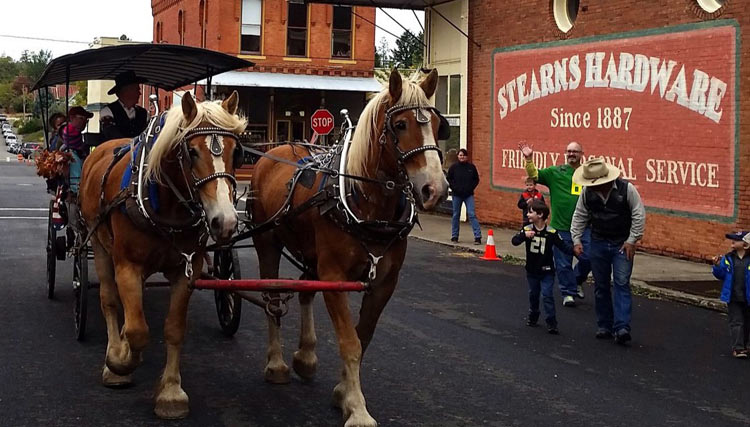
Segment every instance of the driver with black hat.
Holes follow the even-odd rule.
[[[139,77],[132,71],[127,71],[116,75],[115,84],[107,93],[111,95],[115,93],[118,99],[104,107],[100,113],[100,128],[105,140],[120,138],[132,138],[140,134],[147,127],[147,111],[143,108],[136,105],[141,95],[140,84],[145,83],[146,79]]]

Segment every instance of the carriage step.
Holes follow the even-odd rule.
[[[305,280],[277,279],[244,279],[232,280],[210,279],[200,279],[195,281],[195,289],[206,289],[236,291],[263,291],[286,292],[300,292],[333,291],[343,292],[352,291],[364,291],[369,287],[365,283],[356,281],[327,281]]]

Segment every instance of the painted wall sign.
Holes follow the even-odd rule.
[[[736,216],[737,161],[738,129],[737,125],[738,29],[734,20],[708,23],[598,38],[498,49],[493,52],[492,89],[492,186],[501,189],[521,189],[524,163],[518,147],[520,140],[534,145],[536,166],[543,167],[564,163],[564,147],[571,141],[582,143],[586,156],[604,156],[623,171],[623,176],[636,185],[647,206],[661,210],[725,218]]]

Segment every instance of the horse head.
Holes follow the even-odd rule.
[[[237,135],[245,129],[246,121],[236,115],[238,104],[238,95],[236,91],[221,103],[208,101],[197,104],[188,91],[182,98],[181,108],[172,108],[168,113],[164,129],[149,156],[149,176],[154,177],[158,180],[162,173],[159,159],[175,156],[182,165],[182,175],[187,183],[189,195],[197,192],[211,236],[218,242],[227,241],[236,230],[238,219],[235,209],[236,181],[234,176],[236,168],[241,164],[242,154]],[[170,143],[163,143],[162,139],[171,139]]]
[[[437,71],[433,70],[422,79],[403,79],[398,71],[394,69],[390,74],[388,87],[371,100],[365,108],[353,138],[355,145],[359,139],[367,138],[371,143],[369,156],[376,157],[377,167],[391,175],[405,175],[413,187],[413,194],[418,205],[427,210],[435,208],[447,195],[448,184],[442,169],[441,154],[437,144],[438,134],[444,134],[446,125],[437,109],[430,105],[428,100],[436,90],[438,78]],[[358,171],[356,164],[350,172],[367,175],[365,162],[361,162]],[[358,147],[353,146],[354,156],[363,158],[364,145],[360,142]]]

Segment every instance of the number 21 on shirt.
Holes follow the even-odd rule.
[[[533,237],[530,243],[530,249],[529,249],[531,253],[535,253],[544,254],[545,249],[546,245],[546,238],[544,237],[540,237],[534,236],[536,237]]]

